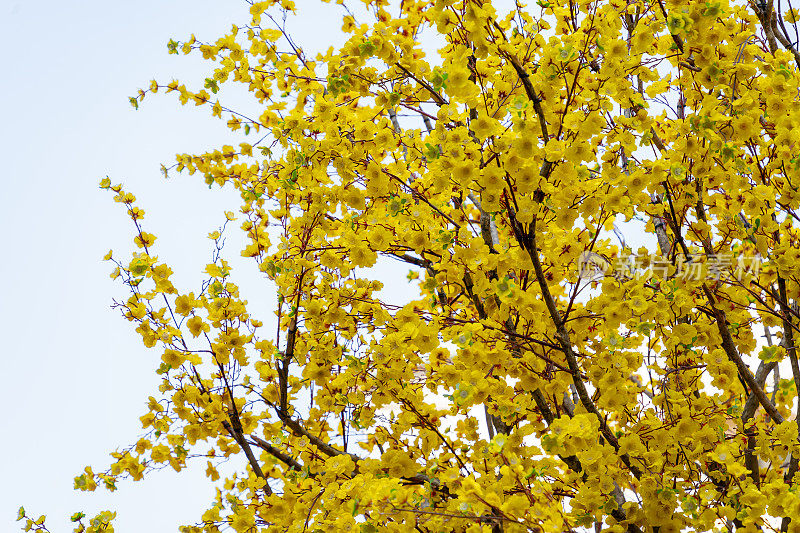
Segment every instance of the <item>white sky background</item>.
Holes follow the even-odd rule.
[[[132,251],[133,226],[122,207],[96,185],[106,175],[136,195],[138,205],[146,211],[144,229],[158,236],[154,253],[171,265],[178,289],[197,291],[213,245],[205,236],[224,222],[223,210],[236,210],[240,203],[233,191],[208,190],[200,176],[177,175],[166,182],[158,171],[160,163],[173,164],[175,153],[195,153],[245,139],[233,136],[221,121],[210,118],[210,107],[180,106],[175,93],[148,95],[137,113],[127,100],[154,78],[165,84],[175,77],[199,90],[213,65],[197,55],[167,55],[168,39],[185,40],[193,32],[200,40],[216,40],[235,23],[249,23],[248,5],[242,0],[38,1],[0,0],[0,39],[5,56],[0,95],[3,117],[0,132],[0,154],[3,164],[0,212],[4,252],[0,267],[0,332],[4,378],[0,402],[5,408],[0,429],[0,531],[17,531],[16,510],[23,504],[31,515],[47,514],[51,531],[72,531],[68,516],[78,510],[90,516],[102,509],[118,510],[117,531],[176,531],[179,524],[194,523],[213,500],[214,489],[201,468],[176,474],[169,468],[137,483],[120,483],[117,493],[73,491],[73,479],[87,464],[101,472],[109,463],[108,452],[134,442],[142,430],[137,418],[146,412],[146,397],[157,392],[158,351],[146,349],[131,324],[109,308],[112,297],[128,298],[124,286],[108,278],[113,266],[101,260],[110,247],[121,260]],[[253,314],[267,321],[275,295],[256,273],[255,264],[238,258],[239,244],[231,239],[224,252]],[[307,46],[326,45],[342,23],[329,12],[308,14],[288,24]],[[227,234],[235,235],[239,225],[231,224]]]

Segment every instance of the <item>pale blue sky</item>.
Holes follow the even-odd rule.
[[[176,77],[199,88],[212,65],[196,56],[167,55],[166,42],[196,34],[199,39],[214,40],[236,23],[248,23],[248,5],[242,0],[38,1],[1,0],[0,5],[0,41],[7,56],[0,91],[3,118],[0,133],[0,154],[3,162],[0,213],[4,252],[0,267],[0,326],[4,382],[0,395],[4,413],[0,427],[0,531],[17,531],[16,510],[22,504],[34,517],[46,512],[51,531],[72,531],[67,517],[78,509],[90,516],[102,509],[118,510],[117,531],[176,531],[179,524],[194,522],[213,500],[213,488],[200,469],[195,472],[162,471],[139,483],[123,483],[116,494],[73,492],[72,479],[88,464],[100,470],[109,464],[108,452],[135,441],[142,430],[137,418],[145,412],[146,397],[157,392],[157,351],[145,349],[132,325],[109,308],[112,297],[127,298],[124,288],[109,278],[111,266],[101,260],[110,247],[123,258],[132,250],[132,228],[121,206],[96,185],[106,175],[126,185],[146,211],[145,228],[159,237],[155,252],[174,268],[176,284],[185,289],[196,289],[212,246],[205,236],[223,222],[223,209],[236,210],[239,203],[231,192],[209,191],[199,176],[181,175],[167,182],[159,175],[159,163],[172,163],[177,152],[200,152],[233,140],[222,122],[211,119],[209,108],[181,107],[174,94],[149,97],[137,113],[126,99],[154,78],[165,83]],[[241,284],[256,314],[266,315],[275,297],[249,264],[235,261]],[[329,11],[289,22],[312,45],[341,26]],[[226,255],[236,261],[236,243],[231,243]]]

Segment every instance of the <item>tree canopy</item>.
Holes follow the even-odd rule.
[[[169,53],[200,54],[213,66],[203,88],[156,80],[129,100],[136,107],[156,92],[171,93],[225,121],[241,143],[198,154],[178,154],[175,171],[201,176],[210,187],[236,188],[242,201],[226,214],[248,237],[242,253],[278,288],[277,332],[250,313],[221,247],[222,233],[211,234],[216,251],[200,293],[175,287],[132,193],[107,178],[101,183],[128,212],[140,251],[131,257],[106,256],[130,296],[116,304],[141,336],[163,381],[140,420],[145,432],[101,471],[87,470],[74,480],[77,489],[109,488],[167,465],[178,471],[199,460],[218,489],[216,503],[182,532],[281,531],[555,532],[588,529],[632,532],[697,530],[800,531],[797,344],[800,290],[800,84],[797,9],[778,2],[642,0],[507,1],[459,0],[341,1],[343,45],[312,57],[304,49],[302,32],[288,32],[315,3],[271,0],[250,3],[250,19],[216,40],[169,41]],[[378,272],[388,260],[407,264],[407,299],[400,303],[385,301]],[[226,104],[226,86],[245,86],[258,116]],[[77,530],[113,530],[110,511],[88,521],[76,514]],[[26,529],[47,530],[20,509]],[[228,460],[236,472],[220,479],[219,462]]]

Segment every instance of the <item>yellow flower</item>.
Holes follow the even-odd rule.
[[[636,30],[637,30],[632,40],[632,47],[634,51],[641,52],[653,44],[654,35],[652,29],[650,29],[648,25],[643,24],[641,25],[637,25]]]
[[[460,184],[467,184],[472,180],[473,175],[477,174],[474,167],[470,162],[466,160],[459,163],[454,167],[452,175],[455,181]]]
[[[533,157],[535,148],[538,141],[535,136],[523,133],[518,138],[514,140],[512,147],[516,156],[524,160]]]
[[[407,454],[399,450],[388,450],[382,457],[382,463],[388,467],[390,477],[398,478],[404,476],[412,476],[417,473],[416,470],[416,464]]]
[[[482,170],[480,176],[480,185],[487,189],[494,190],[502,189],[505,184],[504,179],[505,173],[503,169],[493,164],[491,164]]]
[[[181,295],[176,298],[175,305],[175,311],[179,314],[183,316],[188,316],[196,304],[193,292],[188,295]]]
[[[775,94],[767,98],[767,110],[771,120],[775,120],[779,117],[787,112],[789,108],[788,109],[789,100],[783,96]]]
[[[413,231],[409,232],[406,236],[406,241],[410,247],[418,253],[420,253],[428,246],[429,242],[425,231],[420,230],[418,231]]]
[[[526,165],[520,169],[515,174],[516,180],[515,182],[518,192],[522,194],[528,194],[533,192],[539,184],[540,178],[538,170],[531,165]]]
[[[156,236],[152,234],[144,232],[142,232],[133,239],[137,247],[141,248],[148,247],[152,246],[156,240]]]
[[[572,229],[578,214],[574,209],[563,208],[558,210],[554,221],[557,226],[564,229]]]
[[[499,192],[492,191],[488,190],[484,190],[481,194],[482,207],[486,212],[490,213],[494,213],[500,211],[501,207],[500,201],[501,197]]]
[[[590,144],[585,141],[574,141],[566,150],[565,154],[566,158],[577,165],[581,162],[590,160],[593,156],[593,150]]]
[[[413,338],[414,343],[420,352],[428,353],[438,346],[438,339],[436,331],[431,331],[426,328],[422,328],[417,330]]]
[[[458,89],[469,83],[469,71],[465,68],[453,68],[448,71],[448,79],[447,77],[448,88]]]
[[[314,380],[316,384],[323,385],[331,376],[331,369],[327,366],[310,363],[303,369],[303,376],[309,379]]]
[[[207,461],[207,467],[205,471],[207,477],[214,481],[218,480],[220,476],[216,468],[212,465],[211,461]],[[219,520],[219,515],[217,507],[213,507],[203,515],[203,520]],[[210,513],[214,513],[208,516],[206,516]]]
[[[545,150],[546,156],[548,161],[554,162],[558,161],[563,158],[564,152],[564,146],[562,142],[554,139],[551,139],[545,146]]]
[[[230,523],[231,528],[238,533],[247,533],[253,530],[255,523],[254,510],[243,506],[236,507],[235,513]]]
[[[145,320],[135,329],[142,337],[143,342],[145,346],[149,348],[155,346],[158,339],[158,335],[156,331],[151,328],[149,320]]]
[[[598,199],[591,196],[587,196],[581,204],[581,214],[585,217],[598,216],[600,212],[600,203]]]
[[[686,439],[692,437],[696,433],[698,426],[696,422],[687,416],[682,416],[678,422],[676,429],[676,433],[679,439]]]
[[[173,369],[177,369],[184,363],[186,359],[183,354],[175,350],[170,349],[166,349],[162,357],[162,361],[168,365]]]
[[[673,334],[680,343],[688,345],[691,345],[698,334],[694,325],[682,323],[675,326],[672,331]]]
[[[160,463],[168,461],[170,457],[170,451],[167,446],[162,444],[163,445],[158,445],[152,448],[151,453],[151,457],[153,461]]]
[[[376,164],[371,164],[366,171],[367,183],[366,192],[374,197],[379,196],[383,196],[388,193],[390,186],[389,176],[383,172],[381,168]]]
[[[388,249],[392,240],[391,235],[383,226],[377,226],[374,232],[369,236],[369,245],[372,250],[379,251],[384,251]]]
[[[606,50],[605,54],[607,59],[617,59],[625,57],[628,53],[627,43],[622,40],[616,39],[609,44],[605,46]]]
[[[186,324],[190,331],[194,337],[198,337],[202,332],[206,332],[206,333],[210,331],[210,326],[203,321],[199,316],[195,316],[187,320]]]
[[[490,117],[483,115],[481,115],[469,125],[479,139],[484,140],[493,135],[497,126],[497,121]]]
[[[365,244],[361,244],[354,247],[350,250],[350,258],[357,267],[370,267],[374,265],[377,259],[377,255]]]
[[[349,207],[356,210],[363,210],[365,207],[365,198],[361,190],[351,186],[349,186],[341,196],[342,201]]]
[[[624,205],[624,191],[620,189],[614,189],[606,198],[605,206],[607,210],[615,213],[619,212],[623,209]]]
[[[462,492],[468,495],[475,495],[480,496],[483,494],[483,490],[473,477],[471,476],[464,479],[461,484],[461,488]]]

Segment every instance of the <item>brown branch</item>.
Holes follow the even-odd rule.
[[[288,416],[281,416],[279,411],[279,415],[283,424],[287,427],[297,436],[303,436],[309,439],[310,442],[322,452],[326,455],[332,457],[340,455],[349,455],[354,462],[357,462],[361,460],[357,455],[340,450],[325,442],[319,437],[312,434],[302,426],[300,422]]]
[[[755,377],[756,382],[762,387],[765,385],[768,375],[777,367],[777,361],[773,361],[768,363],[761,362],[756,372]],[[759,404],[758,399],[753,393],[749,394],[742,411],[741,419],[745,423],[753,417]]]
[[[680,36],[670,33],[671,37],[682,54],[684,50],[684,45],[683,41]],[[669,18],[665,8],[662,0],[659,0],[658,3],[665,20],[668,24]]]
[[[288,416],[288,388],[289,366],[294,356],[298,324],[297,319],[302,291],[303,280],[307,271],[304,268],[299,275],[297,293],[295,299],[294,315],[290,319],[287,332],[287,339],[286,348],[281,359],[281,364],[278,370],[280,401],[280,408],[281,412]]]
[[[600,423],[602,435],[605,439],[616,450],[620,449],[617,439],[609,427],[605,418],[599,411],[589,395],[582,378],[582,374],[566,327],[566,317],[561,316],[549,289],[539,257],[536,239],[536,215],[532,220],[527,232],[516,222],[516,218],[510,213],[515,236],[522,247],[528,254],[533,264],[536,278],[549,314],[556,328],[556,335],[561,345],[580,400],[586,410],[594,414]],[[514,67],[539,117],[540,123],[543,127],[542,133],[546,143],[548,139],[546,125],[540,99],[536,96],[528,75],[514,57],[506,54],[506,58]],[[637,467],[631,463],[627,453],[619,457],[637,479],[641,478],[641,473]],[[553,164],[545,159],[540,170],[540,174],[543,178],[548,176]],[[541,201],[541,199],[535,195],[534,200]],[[508,203],[509,211],[512,206]]]
[[[396,65],[399,68],[407,75],[413,79],[430,93],[433,97],[436,104],[441,107],[448,104],[447,100],[442,97],[432,86],[425,81],[418,78],[412,73],[398,62]]]
[[[747,437],[747,445],[745,451],[745,466],[749,470],[751,478],[756,485],[760,485],[760,469],[757,455],[754,450],[756,446],[756,433],[755,426],[745,427],[745,433]],[[777,362],[773,361],[768,363],[762,361],[759,366],[756,372],[755,378],[760,387],[763,387],[769,374],[777,367]],[[758,400],[755,394],[750,394],[747,399],[741,415],[741,419],[744,425],[752,418],[758,405]]]
[[[425,269],[429,268],[433,264],[430,260],[413,256],[406,253],[404,254],[399,254],[391,252],[387,252],[387,254],[395,258],[404,262],[418,266]]]
[[[256,476],[262,479],[267,479],[253,453],[249,444],[245,439],[242,431],[241,430],[241,425],[238,421],[238,415],[231,415],[233,420],[235,420],[233,427],[228,421],[223,421],[223,426],[239,445],[243,450]],[[272,491],[268,484],[264,484],[264,490],[267,495],[271,495]],[[231,412],[235,413],[235,407]]]
[[[769,46],[770,52],[774,55],[778,47],[777,48],[776,36],[773,30],[773,19],[775,18],[773,9],[772,0],[769,0],[769,3],[764,10],[758,8],[754,9],[756,15],[761,23]],[[755,8],[755,3],[753,3],[753,4]]]
[[[548,128],[543,109],[541,105],[541,99],[536,93],[530,80],[530,76],[520,64],[517,59],[510,55],[507,55],[506,58],[515,70],[525,90],[526,94],[533,105],[538,118],[544,142],[547,143],[549,138]]]
[[[784,419],[775,406],[769,399],[763,389],[756,381],[754,376],[739,354],[732,337],[729,329],[725,312],[716,306],[716,300],[706,283],[703,283],[702,288],[709,302],[719,332],[722,338],[722,346],[728,357],[735,365],[740,375],[747,385],[751,392],[776,424],[782,423]]]
[[[705,281],[702,288],[707,299],[718,330],[722,338],[722,347],[731,362],[735,365],[740,376],[755,397],[774,421],[779,424],[784,421],[774,404],[770,401],[762,387],[756,381],[751,371],[742,359],[736,347],[728,325],[726,314],[723,310],[717,307],[717,300]],[[691,254],[681,234],[678,220],[672,204],[671,196],[666,183],[663,183],[665,194],[670,205],[673,228],[677,241],[687,259],[691,259]],[[714,251],[709,239],[702,239],[705,255],[713,255]],[[702,207],[702,203],[698,203],[699,210],[698,215],[701,219],[706,217]]]
[[[556,329],[556,335],[561,345],[580,400],[585,409],[596,416],[601,425],[601,430],[605,439],[617,450],[619,445],[615,436],[608,426],[607,422],[592,400],[581,377],[582,373],[578,364],[565,323],[558,310],[554,299],[549,289],[538,254],[535,231],[537,218],[533,217],[524,247],[532,261],[537,280],[546,306]],[[641,475],[637,468],[630,463],[626,456],[621,457],[638,479]]]
[[[295,459],[259,437],[255,435],[249,435],[249,437],[252,441],[252,443],[287,465],[291,469],[297,471],[302,471],[302,465]]]

